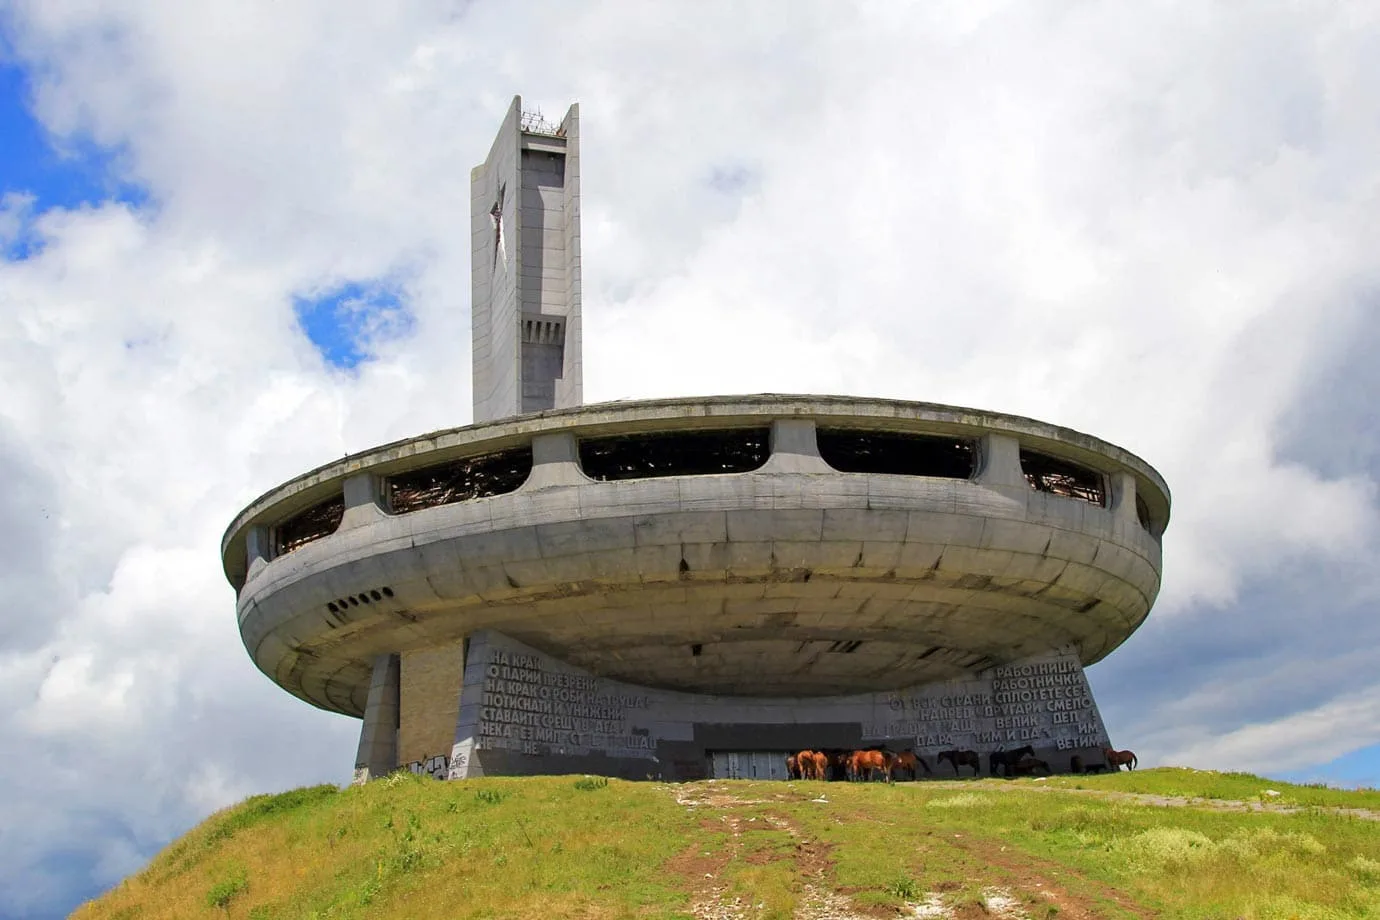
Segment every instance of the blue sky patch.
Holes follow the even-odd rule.
[[[1375,744],[1347,754],[1326,763],[1281,775],[1282,779],[1299,783],[1320,782],[1339,787],[1361,787],[1380,788],[1380,744]]]
[[[146,203],[148,191],[122,178],[119,162],[123,152],[100,147],[86,138],[54,138],[34,116],[31,109],[32,85],[28,72],[10,62],[5,46],[0,42],[0,200],[8,195],[32,197],[19,238],[4,243],[3,256],[8,259],[24,258],[36,251],[39,245],[30,232],[32,218],[51,208],[74,208],[115,200],[138,208]]]
[[[406,306],[398,285],[377,281],[346,283],[315,296],[298,296],[294,301],[294,308],[300,327],[327,363],[334,367],[349,370],[373,356],[373,350],[378,344],[406,335],[413,326],[413,316]]]

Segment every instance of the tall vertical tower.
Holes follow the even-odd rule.
[[[550,126],[538,115],[523,112],[521,97],[515,95],[485,162],[471,171],[472,259],[473,400],[475,424],[515,415],[582,405],[579,132],[578,104],[570,106],[559,126]]]

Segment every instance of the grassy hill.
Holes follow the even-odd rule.
[[[1102,776],[877,784],[712,781],[675,785],[567,777],[499,778],[447,783],[401,774],[358,788],[315,787],[251,799],[215,815],[160,853],[146,869],[75,913],[77,918],[567,918],[801,918],[835,920],[857,917],[1082,919],[1091,917],[1380,918],[1380,791],[1351,792],[1276,783],[1241,774],[1162,769]]]

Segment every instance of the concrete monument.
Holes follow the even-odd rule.
[[[581,405],[579,118],[574,106],[557,127],[525,113],[515,98],[486,161],[472,175],[474,424],[389,444],[322,466],[266,493],[237,516],[222,541],[225,574],[237,591],[240,632],[255,663],[284,689],[321,708],[363,718],[355,775],[362,780],[404,767],[450,779],[492,773],[587,772],[629,777],[784,776],[786,754],[804,748],[913,750],[932,766],[941,750],[999,752],[1027,746],[1056,769],[1099,761],[1109,738],[1082,672],[1127,639],[1147,616],[1160,586],[1161,538],[1171,511],[1166,483],[1144,460],[1094,437],[1029,419],[928,403],[822,396],[712,397]]]

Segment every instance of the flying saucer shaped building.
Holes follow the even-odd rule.
[[[1027,745],[1057,770],[1099,759],[1108,737],[1082,670],[1113,651],[1144,621],[1158,592],[1170,493],[1158,473],[1138,457],[1098,438],[1026,418],[920,402],[805,395],[721,396],[581,405],[579,107],[555,127],[525,115],[515,98],[485,163],[472,172],[474,424],[377,447],[319,468],[271,490],[237,516],[221,547],[245,646],[258,667],[285,690],[321,708],[363,718],[355,776],[361,780],[403,767],[440,776],[569,772],[672,779],[783,775],[789,750],[881,747],[932,756],[945,749],[1010,750]]]

